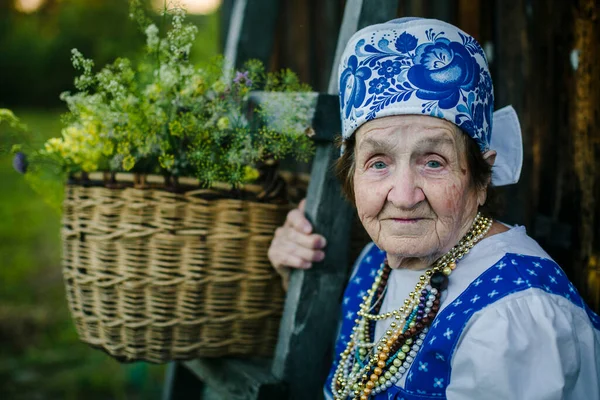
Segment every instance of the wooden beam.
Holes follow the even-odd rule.
[[[288,384],[290,399],[318,399],[323,397],[323,386],[333,358],[333,345],[339,322],[340,302],[347,280],[349,260],[347,256],[353,215],[352,207],[342,197],[340,184],[332,172],[334,164],[339,156],[339,151],[332,143],[318,142],[309,185],[305,212],[315,231],[326,237],[328,241],[325,260],[315,264],[310,271],[296,270],[292,272],[280,329],[280,334],[271,373]],[[328,94],[338,95],[338,65],[347,42],[356,31],[366,26],[387,21],[396,17],[398,2],[390,0],[379,0],[376,7],[368,0],[347,0],[328,88]],[[339,123],[339,119],[331,117],[330,121]],[[328,115],[323,111],[322,122]]]
[[[313,45],[311,49],[311,58],[314,60],[315,76],[313,83],[315,90],[321,92],[326,92],[328,88],[329,79],[334,60],[336,48],[343,12],[343,3],[340,1],[331,1],[311,0],[313,5],[312,16],[313,29],[311,29],[311,41]]]
[[[428,2],[427,0],[404,0],[403,9],[405,14],[402,16],[411,17],[421,17],[425,18],[429,17],[427,10]]]
[[[572,63],[574,71],[574,95],[572,107],[572,120],[573,160],[575,173],[577,177],[580,196],[579,234],[580,250],[577,258],[579,266],[575,270],[575,281],[578,286],[583,288],[587,298],[594,301],[593,306],[597,311],[600,306],[598,299],[600,290],[600,269],[598,265],[598,234],[597,212],[599,208],[597,199],[600,180],[597,173],[599,164],[598,149],[600,138],[598,127],[600,120],[600,109],[599,102],[600,81],[598,67],[600,56],[598,49],[598,40],[600,36],[600,7],[597,0],[579,0],[574,8],[575,19],[574,30],[574,47],[572,55]]]
[[[280,3],[280,0],[236,0],[233,6],[232,14],[229,21],[229,29],[225,49],[226,66],[238,68],[249,59],[257,59],[263,62],[264,65],[268,65],[274,42],[274,35]]]
[[[270,400],[277,400],[287,398],[286,388],[269,372],[270,361],[266,360],[249,360],[214,358],[207,358],[194,360],[183,363],[187,369],[211,389],[213,396],[229,400],[249,400],[253,399]],[[171,397],[175,399],[186,399],[192,397]]]
[[[316,109],[313,118],[313,127],[315,131],[315,135],[314,139],[317,143],[322,142],[334,143],[337,136],[341,134],[340,106],[339,101],[339,96],[336,95],[320,94],[318,98]]]
[[[495,36],[496,49],[494,78],[495,88],[495,105],[497,109],[507,105],[512,104],[520,118],[522,128],[523,144],[523,166],[520,180],[518,184],[509,186],[501,189],[506,199],[506,213],[502,217],[505,222],[513,224],[517,223],[531,226],[533,216],[529,199],[531,198],[531,175],[533,160],[531,130],[528,115],[525,86],[527,82],[529,67],[529,42],[527,28],[527,21],[525,0],[504,0],[495,2],[496,25]]]
[[[333,163],[339,157],[339,150],[331,144],[319,144],[317,149],[308,190],[306,212],[308,219],[313,223],[314,231],[324,235],[328,241],[325,261],[315,264],[310,271],[298,270],[292,272],[286,300],[284,313],[280,328],[280,334],[272,369],[273,374],[288,383],[290,399],[317,399],[322,397],[324,383],[332,361],[334,340],[340,313],[340,300],[347,281],[348,260],[347,256],[352,218],[352,210],[350,205],[342,199],[339,183],[332,172]]]
[[[458,0],[458,22],[457,26],[472,36],[481,43],[481,6],[479,0]]]
[[[204,388],[204,384],[199,379],[181,363],[177,362],[170,362],[167,366],[165,377],[165,382],[163,387],[162,400],[171,400],[198,399]]]
[[[365,0],[347,0],[345,10],[339,35],[328,88],[328,94],[338,94],[338,76],[337,69],[344,49],[347,43],[353,34],[364,27],[374,24],[385,22],[396,17],[398,6],[398,0],[378,0],[375,7],[373,1]]]
[[[229,32],[233,6],[234,4],[234,0],[223,0],[219,9],[219,17],[220,21],[219,34],[219,48],[221,53],[224,53],[226,45],[227,33]]]
[[[430,0],[430,14],[431,18],[439,19],[446,22],[450,23],[454,23],[457,5],[456,4],[456,0]]]

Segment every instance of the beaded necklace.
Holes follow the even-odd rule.
[[[409,295],[400,308],[383,314],[379,314],[391,269],[387,263],[387,259],[382,263],[371,288],[363,298],[353,330],[346,348],[340,355],[340,361],[336,368],[331,387],[335,400],[344,400],[349,397],[365,400],[386,390],[399,380],[408,369],[418,352],[428,331],[429,326],[439,311],[441,293],[448,287],[448,277],[456,267],[456,263],[479,241],[485,236],[491,227],[493,220],[478,213],[468,233],[447,253],[438,259],[429,270],[420,276],[414,290]],[[385,319],[393,319],[380,341],[374,341],[375,322]]]

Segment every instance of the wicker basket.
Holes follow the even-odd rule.
[[[175,186],[158,176],[139,176],[131,174],[106,175],[98,172],[82,179],[71,180],[66,188],[63,223],[63,268],[69,306],[81,341],[104,350],[121,361],[144,360],[154,362],[218,356],[268,356],[272,353],[277,337],[284,296],[279,278],[273,271],[266,254],[274,230],[282,224],[291,206],[287,201],[266,201],[261,187],[245,187],[243,194],[248,200],[233,199],[230,193],[219,190],[198,190],[197,181],[180,179]]]

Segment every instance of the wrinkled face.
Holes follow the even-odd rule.
[[[404,115],[380,118],[364,124],[356,133],[354,186],[356,206],[361,222],[377,246],[388,253],[388,257],[437,258],[452,248],[469,229],[477,211],[478,205],[485,203],[485,192],[472,187],[467,166],[466,145],[461,131],[454,125],[443,119],[418,115]]]

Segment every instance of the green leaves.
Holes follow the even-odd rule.
[[[240,71],[226,71],[223,57],[219,56],[200,66],[191,65],[189,55],[197,31],[196,27],[185,22],[185,12],[179,8],[165,9],[164,17],[170,21],[159,28],[145,16],[137,1],[132,1],[131,15],[139,24],[146,37],[146,58],[136,65],[126,58],[119,58],[94,74],[94,63],[74,48],[72,55],[73,66],[82,73],[75,79],[76,93],[62,93],[61,98],[69,106],[69,114],[64,118],[66,125],[61,137],[50,139],[41,152],[60,161],[67,172],[101,169],[197,177],[207,187],[218,181],[235,186],[261,178],[259,166],[289,156],[305,161],[313,152],[313,143],[304,133],[310,122],[309,114],[315,97],[305,92],[310,90],[291,70],[268,74],[258,60],[249,60]],[[252,90],[283,92],[271,103],[252,110],[248,96]],[[0,118],[11,121],[6,111]]]

